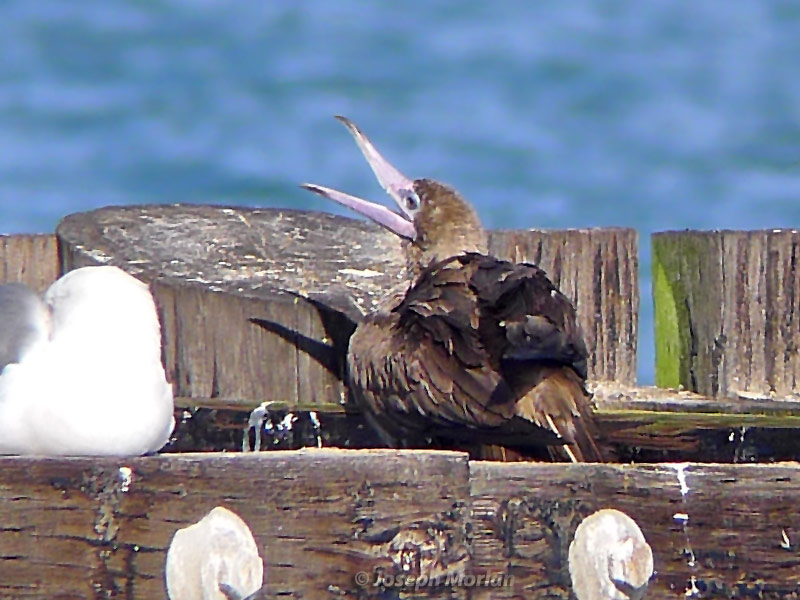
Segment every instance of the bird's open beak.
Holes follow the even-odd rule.
[[[408,192],[413,191],[413,181],[405,176],[396,169],[383,157],[355,124],[345,117],[335,117],[342,122],[352,134],[383,189],[391,196],[401,210],[399,214],[385,207],[333,189],[313,184],[301,184],[302,187],[339,203],[367,217],[396,234],[409,239],[415,239],[415,230],[412,216],[405,207],[404,199]]]
[[[376,204],[348,194],[329,188],[313,184],[303,183],[301,187],[339,203],[365,216],[398,235],[413,240],[415,236],[415,230],[413,222],[408,220],[403,216],[382,205]]]

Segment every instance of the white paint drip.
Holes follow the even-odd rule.
[[[686,473],[686,469],[689,467],[689,463],[678,463],[671,466],[676,470],[676,473],[680,487],[681,495],[685,498],[688,493],[689,493],[690,489],[687,483]]]
[[[314,411],[309,411],[309,418],[314,428],[317,443],[317,447],[320,448],[322,447],[321,425],[317,413]]]
[[[251,412],[243,435],[242,452],[260,451],[262,444],[262,430],[270,435],[292,431],[294,424],[299,418],[293,413],[288,413],[279,421],[274,421],[269,409],[275,405],[282,406],[279,402],[266,401]],[[312,412],[310,417],[317,433],[317,446],[322,448],[322,441],[318,416]],[[249,433],[252,428],[255,433],[254,445],[251,451],[249,440]],[[273,441],[276,445],[280,440],[274,439]]]
[[[120,491],[125,493],[129,490],[132,479],[132,470],[128,467],[119,467],[119,474],[121,482]]]
[[[744,443],[745,445],[745,438],[748,428],[744,426],[739,429],[739,438],[737,446],[735,449],[733,463],[739,463],[747,460],[747,458]]]
[[[684,597],[694,597],[699,595],[700,591],[696,585],[696,578],[693,574],[690,581],[690,586],[685,590]]]
[[[689,516],[688,512],[677,512],[673,515],[673,519],[681,523],[684,534],[686,545],[685,551],[689,554],[687,564],[689,568],[694,569],[697,563],[695,554],[692,547],[688,530]],[[688,484],[687,477],[687,468],[691,465],[688,463],[680,463],[671,465],[675,470],[680,489],[682,503],[686,508],[688,495],[691,490]],[[695,597],[701,593],[696,584],[696,576],[692,575],[684,594],[685,597]]]
[[[254,409],[250,414],[247,426],[244,433],[242,444],[242,452],[251,452],[249,440],[249,433],[252,428],[255,434],[255,439],[252,451],[261,451],[261,428],[264,423],[264,420],[267,413],[267,408],[268,402],[265,402]]]
[[[696,565],[696,557],[694,553],[692,548],[687,548],[689,555],[689,559],[686,564],[691,568],[694,568]],[[692,587],[694,587],[695,577],[696,576],[692,576],[691,581],[692,579]]]
[[[278,431],[291,431],[293,427],[293,423],[298,419],[293,413],[287,413],[278,425]]]

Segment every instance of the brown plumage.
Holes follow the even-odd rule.
[[[543,271],[534,265],[512,263],[487,255],[487,236],[473,208],[454,190],[433,180],[408,180],[384,160],[355,125],[344,119],[383,186],[397,202],[403,214],[387,214],[367,202],[314,184],[305,187],[360,211],[401,236],[414,281],[405,293],[388,296],[378,310],[366,316],[350,340],[348,359],[350,391],[391,446],[464,448],[483,458],[540,457],[549,453],[555,458],[579,461],[603,461],[603,456],[598,447],[589,396],[585,389],[587,350],[570,301],[554,287]]]

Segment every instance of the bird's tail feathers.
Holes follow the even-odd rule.
[[[599,433],[595,424],[589,395],[586,391],[582,380],[570,367],[552,367],[537,377],[538,382],[517,402],[515,410],[517,415],[553,431],[565,440],[567,444],[550,447],[550,452],[554,460],[577,462],[605,462],[605,457],[598,444]]]

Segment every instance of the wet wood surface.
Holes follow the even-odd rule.
[[[445,452],[309,450],[242,454],[168,455],[131,459],[0,459],[0,598],[92,599],[96,598],[165,599],[164,569],[166,550],[175,531],[199,520],[215,506],[222,505],[238,514],[252,531],[266,568],[261,598],[376,598],[381,597],[572,598],[566,554],[579,521],[600,508],[618,508],[637,522],[653,551],[656,572],[646,596],[649,600],[682,597],[715,598],[793,598],[800,584],[800,514],[794,509],[800,488],[800,469],[796,464],[735,466],[683,464],[625,465],[509,464],[468,462],[465,455]],[[438,586],[398,584],[398,576],[444,577]],[[366,573],[367,586],[356,584],[357,573]],[[477,576],[497,585],[479,586]],[[458,580],[458,572],[476,577]]]
[[[650,387],[633,388],[606,383],[593,385],[597,424],[602,438],[613,446],[619,462],[647,462],[680,461],[734,463],[800,460],[800,403],[768,401],[722,401],[689,393]],[[300,410],[288,404],[272,403],[264,406],[252,418],[249,408],[228,404],[217,399],[176,398],[176,430],[168,450],[173,451],[238,451],[244,446],[264,449],[294,449],[306,447],[380,448],[384,444],[360,413],[344,413],[342,406],[330,406],[318,411]]]
[[[181,396],[221,398],[228,402],[254,406],[263,401],[285,402],[306,409],[345,402],[345,391],[341,383],[344,354],[355,323],[376,306],[387,290],[408,285],[399,238],[372,224],[321,213],[186,205],[109,208],[67,217],[57,229],[65,269],[100,263],[114,264],[151,283],[163,322],[166,369]],[[638,296],[636,233],[626,228],[545,232],[523,231],[491,232],[491,250],[503,259],[537,261],[578,305],[579,319],[585,330],[590,353],[589,377],[632,384],[635,378]]]
[[[729,397],[771,397],[775,399],[800,399],[800,268],[800,230],[771,230],[767,231],[689,231],[657,233],[652,237],[656,340],[656,384],[663,386],[682,387],[708,396]]]
[[[593,387],[600,432],[617,448],[617,457],[620,462],[647,462],[680,461],[732,463],[790,461],[800,460],[800,403],[768,400],[727,400],[707,397],[687,392],[653,387],[631,387],[603,384]]]

